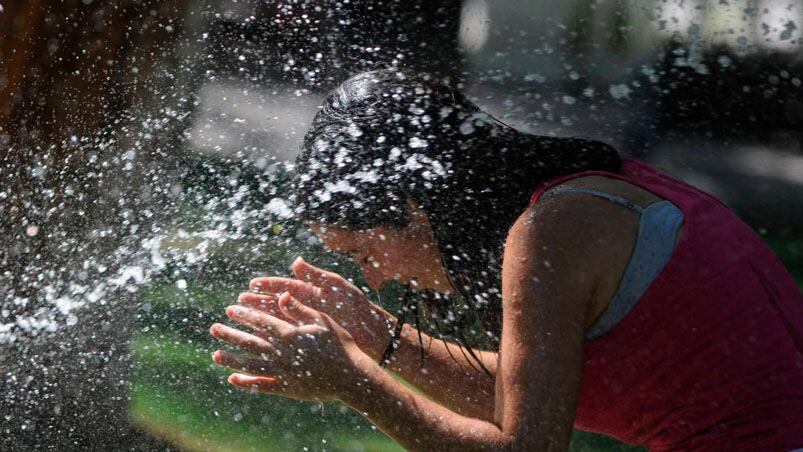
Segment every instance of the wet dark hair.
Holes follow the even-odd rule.
[[[302,150],[296,161],[294,192],[296,210],[301,219],[354,230],[382,226],[401,228],[408,223],[407,197],[414,199],[427,215],[448,274],[460,296],[428,303],[436,317],[457,336],[470,324],[472,315],[479,319],[489,335],[489,347],[496,348],[501,327],[501,258],[503,245],[509,228],[526,207],[533,191],[542,183],[552,178],[585,170],[619,171],[622,161],[616,150],[604,143],[585,139],[538,136],[517,131],[485,113],[460,92],[434,79],[398,70],[388,69],[362,73],[345,81],[327,97],[304,138]],[[425,297],[431,300],[440,297],[430,293]]]

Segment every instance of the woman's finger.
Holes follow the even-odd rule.
[[[277,304],[278,300],[278,296],[258,294],[251,292],[244,292],[239,295],[237,300],[238,304],[272,315],[282,318],[283,315]]]
[[[299,280],[306,281],[320,288],[342,288],[347,284],[346,280],[340,275],[311,265],[299,256],[292,264],[292,270],[294,274]]]
[[[323,326],[323,314],[309,307],[304,305],[292,297],[290,293],[285,293],[280,298],[278,303],[285,316],[298,322],[306,324],[315,324]]]
[[[241,357],[222,350],[219,350],[213,353],[212,358],[215,363],[247,374],[258,376],[274,376],[282,372],[275,363],[266,360],[253,358]]]
[[[282,387],[281,386],[277,379],[269,377],[258,377],[246,375],[238,373],[234,373],[227,378],[229,383],[242,389],[259,391],[260,392],[275,392]]]
[[[234,346],[238,347],[246,351],[257,355],[274,354],[275,349],[268,341],[261,337],[254,335],[217,323],[211,326],[210,330],[210,334],[214,337]]]
[[[287,336],[293,332],[294,328],[291,324],[274,316],[255,310],[236,305],[230,306],[226,309],[226,314],[233,320],[256,329],[274,333],[280,337]]]
[[[307,282],[296,279],[277,277],[260,277],[251,280],[250,285],[251,290],[264,293],[277,294],[289,292],[296,298],[307,304],[312,305],[319,303],[322,296],[321,289]]]

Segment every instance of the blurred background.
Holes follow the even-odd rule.
[[[354,263],[326,254],[308,229],[292,220],[288,186],[301,138],[325,93],[350,75],[379,66],[404,67],[431,73],[465,90],[477,104],[510,125],[538,134],[591,137],[613,144],[625,155],[642,158],[721,198],[763,236],[803,285],[803,6],[799,0],[570,0],[558,2],[527,0],[402,1],[317,0],[275,1],[237,0],[0,0],[0,450],[185,450],[200,451],[345,450],[350,451],[399,450],[398,446],[343,405],[303,403],[236,392],[225,383],[226,371],[212,367],[209,355],[217,346],[206,332],[254,275],[287,275],[296,254],[365,285]],[[576,431],[571,450],[632,450],[612,439]],[[392,301],[397,286],[369,296]]]

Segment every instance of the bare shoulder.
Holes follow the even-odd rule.
[[[596,224],[603,219],[603,213],[599,211],[600,207],[587,196],[571,193],[566,193],[559,196],[545,199],[525,210],[518,218],[509,231],[505,247],[503,266],[503,286],[514,287],[519,286],[522,280],[536,278],[538,283],[549,283],[559,290],[563,286],[585,287],[592,291],[601,273],[600,256],[605,253],[597,245],[602,238]]]
[[[545,198],[524,211],[510,229],[505,247],[503,266],[503,286],[517,287],[523,278],[537,277],[542,284],[548,280],[557,297],[569,287],[580,297],[588,298],[586,324],[590,324],[606,307],[617,287],[635,245],[640,219],[638,214],[612,202],[582,193],[564,192],[557,196]],[[530,265],[522,265],[528,260],[532,260]],[[649,205],[650,199],[644,199]]]
[[[502,274],[503,323],[496,378],[497,416],[515,430],[527,432],[525,450],[538,450],[552,448],[543,445],[559,436],[566,445],[582,378],[583,336],[594,286],[593,267],[581,256],[588,251],[576,234],[587,234],[590,229],[579,223],[586,209],[588,200],[573,196],[547,199],[525,210],[510,229],[505,247]]]
[[[586,239],[597,242],[604,238],[604,231],[611,226],[618,226],[632,217],[632,213],[607,201],[584,194],[568,192],[555,196],[542,199],[537,203],[528,207],[513,224],[508,234],[508,242],[521,240],[532,239],[581,249],[592,244],[582,242]],[[596,247],[601,243],[593,243]]]

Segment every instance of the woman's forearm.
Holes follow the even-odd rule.
[[[384,432],[409,450],[489,450],[497,451],[509,449],[511,439],[502,432],[498,426],[492,422],[462,415],[448,409],[427,398],[414,393],[393,378],[366,355],[362,354],[362,361],[355,366],[352,385],[339,397],[342,401],[366,417]]]
[[[465,349],[461,351],[458,345],[441,340],[422,333],[425,356],[423,368],[421,364],[421,355],[418,331],[410,326],[404,326],[399,347],[391,357],[388,368],[399,375],[406,381],[417,387],[429,397],[459,414],[491,421],[494,410],[494,379],[487,375],[468,354]],[[473,349],[473,352],[490,372],[495,376],[497,353]]]

